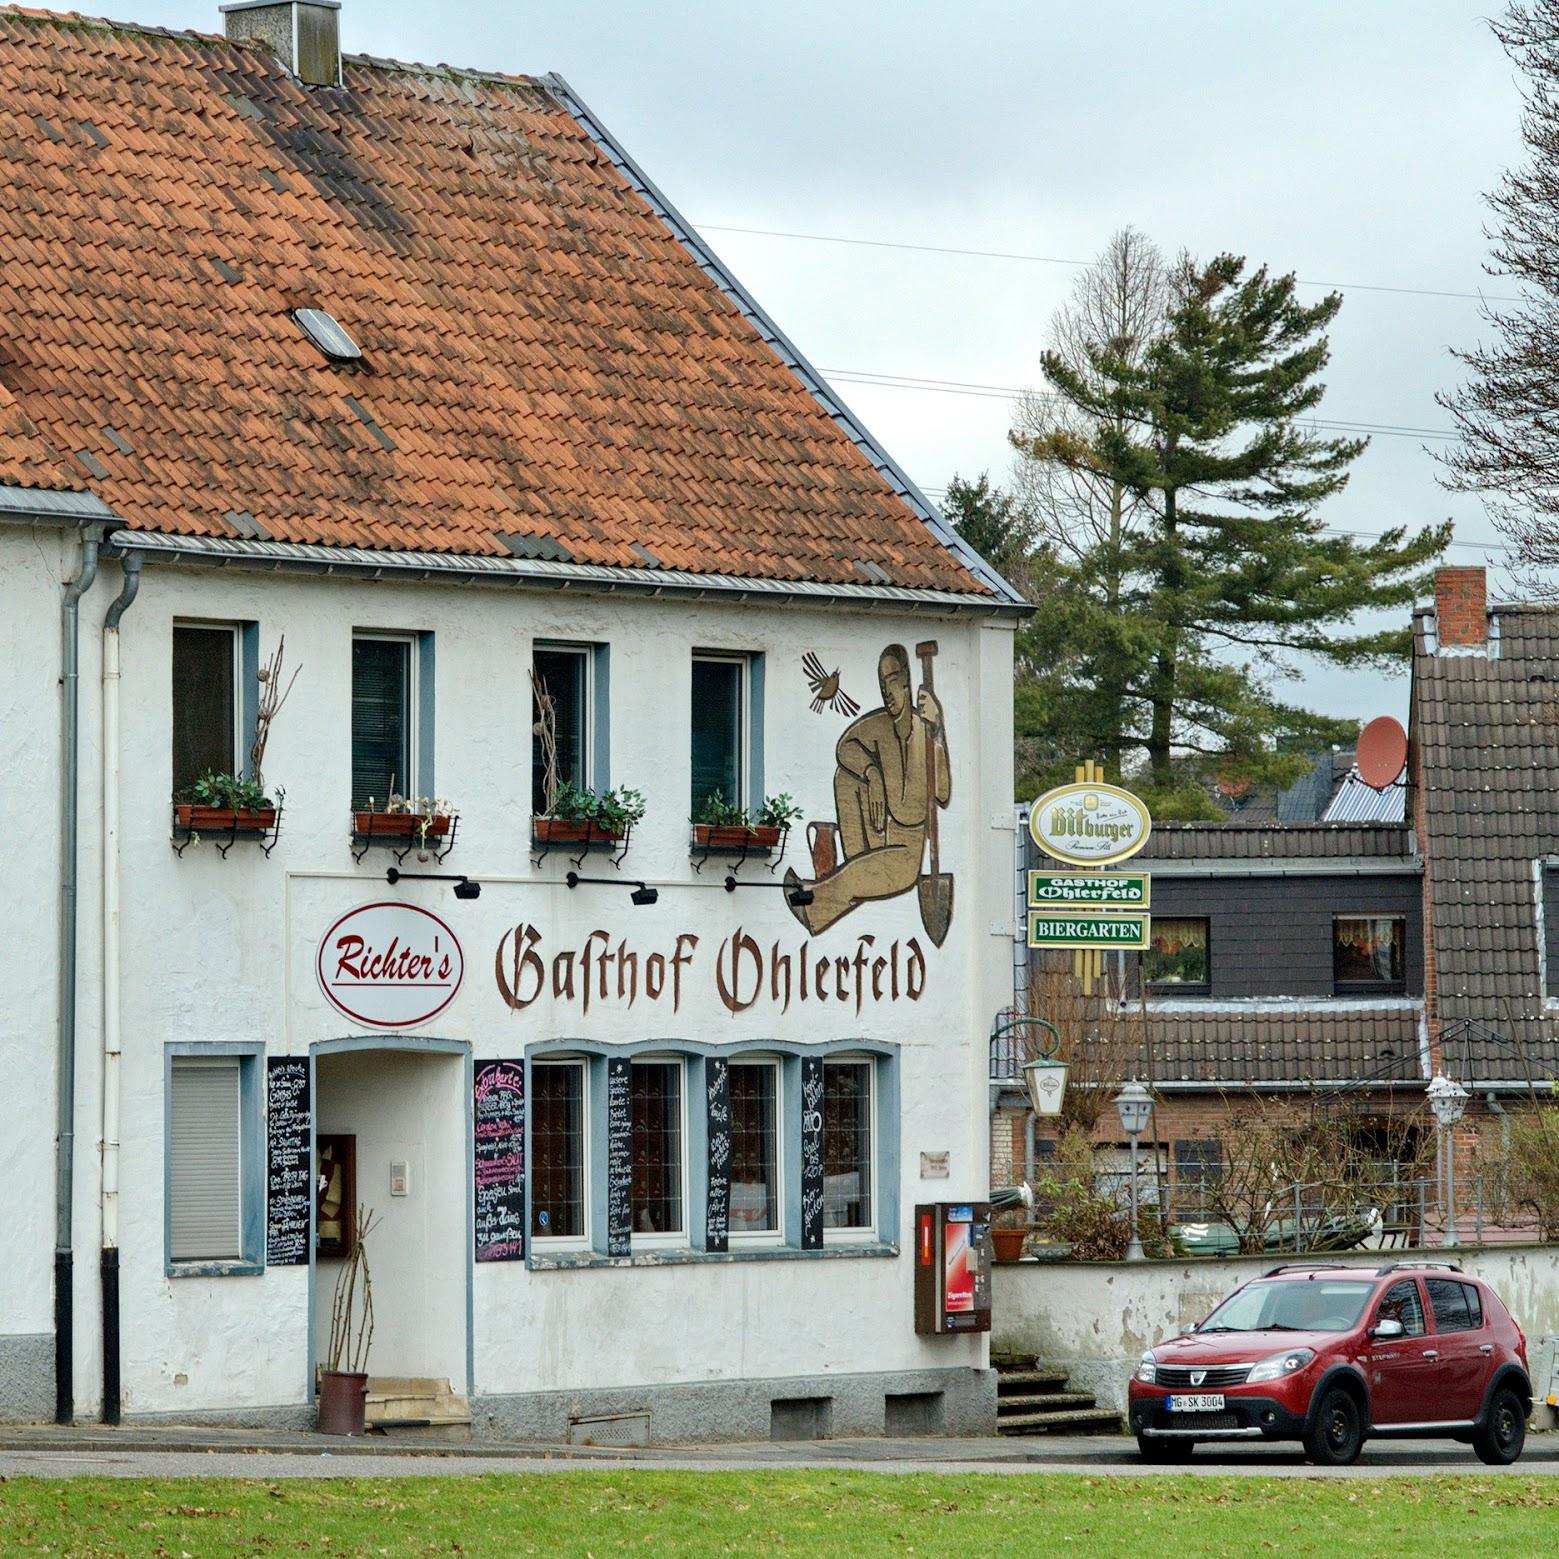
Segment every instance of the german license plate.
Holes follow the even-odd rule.
[[[1168,1411],[1172,1413],[1216,1412],[1225,1409],[1225,1396],[1221,1394],[1172,1395],[1168,1399]]]

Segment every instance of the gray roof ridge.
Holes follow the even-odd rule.
[[[677,210],[562,76],[551,72],[540,81],[576,119],[670,231],[847,436],[852,440],[901,499],[974,579],[1000,601],[1010,605],[1027,606],[1025,599],[996,569],[963,540],[761,306],[685,217]]]

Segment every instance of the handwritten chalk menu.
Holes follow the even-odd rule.
[[[728,1061],[712,1057],[705,1063],[705,1080],[708,1152],[705,1249],[712,1252],[726,1252],[729,1247],[729,1225],[731,1153],[731,1116]]]
[[[823,1063],[820,1057],[803,1057],[801,1061],[802,1120],[801,1125],[801,1248],[806,1249],[821,1249],[823,1245],[824,1177],[823,1150]]]
[[[267,1212],[266,1263],[271,1266],[308,1265],[312,1186],[312,1131],[308,1060],[304,1057],[269,1057],[267,1063]]]
[[[632,1134],[631,1065],[627,1058],[613,1057],[607,1063],[607,1252],[611,1257],[627,1257],[631,1251],[632,1209]]]
[[[524,1068],[518,1059],[481,1062],[474,1069],[474,1147],[475,1261],[484,1263],[522,1260],[525,1253]]]

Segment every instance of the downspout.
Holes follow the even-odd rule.
[[[78,782],[79,770],[79,603],[96,578],[104,525],[95,523],[84,529],[80,573],[66,586],[62,603],[61,844],[61,887],[59,969],[56,1230],[54,1285],[56,1423],[69,1424],[74,1418],[73,1371],[73,1235],[76,991]]]
[[[103,862],[103,944],[101,1232],[100,1274],[102,1339],[102,1422],[116,1426],[121,1418],[118,1212],[120,1127],[121,1006],[120,997],[120,754],[119,713],[121,664],[119,622],[138,594],[143,558],[131,550],[122,556],[123,586],[104,618],[102,678]]]

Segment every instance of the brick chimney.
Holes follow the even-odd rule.
[[[1484,567],[1457,567],[1438,570],[1435,575],[1435,605],[1438,628],[1438,643],[1441,648],[1461,646],[1484,646],[1487,641],[1487,604],[1486,571]]]
[[[226,38],[234,41],[253,40],[268,48],[300,81],[312,85],[339,86],[341,81],[339,34],[339,0],[237,0],[219,7],[224,17]]]

